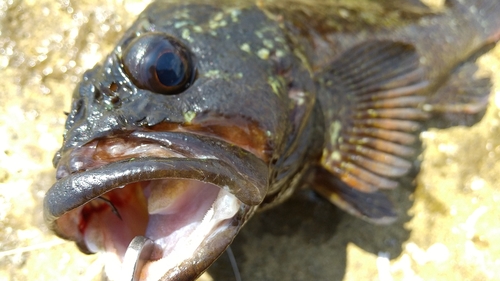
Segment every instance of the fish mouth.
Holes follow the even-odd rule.
[[[44,202],[44,218],[49,227],[62,237],[76,242],[84,253],[106,252],[106,272],[111,279],[120,279],[121,265],[129,244],[135,236],[145,236],[154,241],[155,246],[150,259],[143,268],[140,280],[192,279],[201,274],[230,244],[245,222],[253,213],[264,199],[268,185],[268,166],[265,161],[244,149],[223,140],[191,133],[143,131],[95,140],[65,153],[59,162],[57,173],[58,181],[48,190]]]

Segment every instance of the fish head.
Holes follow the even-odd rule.
[[[292,149],[304,133],[304,128],[314,104],[314,84],[309,73],[288,43],[288,39],[276,22],[257,9],[224,9],[203,5],[169,5],[156,1],[144,11],[103,62],[85,73],[73,96],[72,107],[67,120],[63,145],[54,158],[57,182],[48,190],[44,203],[44,217],[48,225],[57,235],[76,242],[81,251],[88,253],[104,252],[107,256],[107,275],[113,279],[121,279],[119,272],[129,244],[135,236],[145,236],[154,241],[154,250],[142,271],[140,280],[190,280],[196,278],[226,249],[241,228],[270,193],[279,194],[279,189],[301,169],[300,161],[286,164],[283,155],[299,159],[308,153],[304,145]]]

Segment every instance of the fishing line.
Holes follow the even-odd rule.
[[[101,199],[102,200],[106,203],[111,207],[112,211],[119,219],[123,221],[123,220],[119,212],[118,211],[118,210],[111,201],[101,196],[97,197],[97,199]]]
[[[231,247],[229,246],[226,251],[228,255],[233,271],[233,272],[235,276],[236,281],[242,281],[240,273],[237,265],[236,260],[232,251]]]

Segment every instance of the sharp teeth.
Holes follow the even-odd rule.
[[[210,209],[207,212],[202,220],[202,224],[203,224],[209,221],[213,218],[214,212],[214,205],[212,205]]]

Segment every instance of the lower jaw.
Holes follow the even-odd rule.
[[[128,184],[123,188],[115,189],[102,195],[105,200],[95,199],[77,210],[81,219],[79,224],[84,238],[85,247],[92,252],[105,252],[107,257],[107,273],[111,279],[120,280],[120,276],[114,276],[121,271],[121,264],[129,243],[136,236],[145,236],[154,241],[155,245],[150,261],[144,267],[141,280],[160,280],[168,271],[175,272],[185,261],[201,262],[205,259],[211,258],[215,259],[229,244],[237,233],[241,224],[241,215],[248,211],[248,206],[240,202],[234,195],[214,185],[193,180],[165,179]],[[197,257],[200,252],[208,252],[205,257]],[[71,212],[64,216],[74,216]]]

